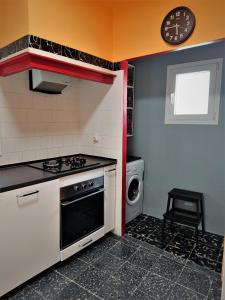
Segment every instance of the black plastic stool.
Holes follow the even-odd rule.
[[[204,235],[205,231],[204,210],[204,197],[203,193],[196,192],[185,190],[174,188],[168,194],[167,211],[163,214],[164,219],[163,220],[162,235],[164,238],[164,232],[167,219],[169,220],[173,226],[173,222],[196,228],[195,229],[197,243],[198,241],[198,229],[200,222],[202,226],[202,234]],[[195,206],[197,210],[191,210],[180,208],[178,204],[180,201],[190,202],[191,207]]]

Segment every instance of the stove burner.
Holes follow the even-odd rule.
[[[64,165],[70,168],[71,170],[84,167],[86,163],[86,159],[85,158],[81,158],[77,156],[73,156],[69,157],[59,157],[52,161],[50,160],[43,162],[43,169],[46,170],[55,170],[56,172],[60,172],[60,171]]]
[[[94,159],[80,155],[78,154],[79,155],[74,155],[63,157],[59,157],[51,159],[47,159],[43,161],[35,162],[31,164],[29,164],[29,166],[34,168],[46,171],[53,173],[60,173],[69,171],[74,170],[78,170],[80,169],[99,165],[100,163]]]
[[[57,162],[53,163],[55,162],[45,161],[47,162],[43,162],[43,168],[46,169],[59,168],[60,164]]]

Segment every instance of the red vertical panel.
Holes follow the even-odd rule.
[[[122,145],[122,225],[121,223],[122,229],[122,235],[126,234],[125,233],[126,210],[126,168],[127,148],[127,87],[128,67],[128,62],[123,60],[120,64],[121,70],[125,71],[124,72],[123,87],[123,124]]]

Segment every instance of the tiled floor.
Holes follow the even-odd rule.
[[[194,252],[195,247],[191,239],[182,238],[186,229],[179,230],[179,232],[177,227],[174,234],[169,234],[166,242],[164,246],[158,247],[158,236],[154,232],[159,230],[160,221],[143,215],[128,225],[128,234],[122,239],[113,235],[109,235],[62,263],[42,274],[18,290],[16,294],[10,296],[10,299],[32,300],[49,299],[63,300],[104,299],[112,299],[149,300],[153,299],[184,300],[198,299],[213,300],[220,300],[221,286],[220,275],[216,272],[196,264],[195,260],[190,260],[190,254],[205,258],[206,248],[199,248]],[[212,258],[217,260],[221,259],[217,254],[216,250],[221,242],[216,235],[214,238],[214,250],[210,251],[208,261]],[[180,248],[185,245],[189,254],[181,255]],[[142,224],[145,228],[149,234],[144,233],[141,228]],[[180,235],[172,245],[172,239],[174,239]],[[138,239],[132,236],[136,234]],[[187,232],[191,237],[191,232]],[[151,228],[154,224],[155,229]],[[209,239],[209,235],[205,239]],[[165,251],[166,247],[169,251]],[[203,243],[207,242],[202,240]]]
[[[199,231],[199,242],[196,244],[195,234],[193,230],[185,226],[174,225],[174,228],[170,228],[169,223],[166,227],[164,240],[162,240],[161,232],[162,220],[142,214],[132,221],[127,224],[127,234],[132,237],[145,242],[151,245],[153,245],[163,250],[166,257],[174,256],[178,262],[184,263],[193,268],[197,269],[201,267],[220,273],[222,265],[223,241],[223,236],[213,234],[206,232],[203,237]]]

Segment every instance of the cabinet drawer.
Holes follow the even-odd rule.
[[[98,240],[100,238],[104,236],[105,231],[104,227],[103,227],[98,230],[84,238],[67,248],[61,251],[61,261],[65,260],[66,259],[72,255],[76,253],[90,245],[94,242]]]

